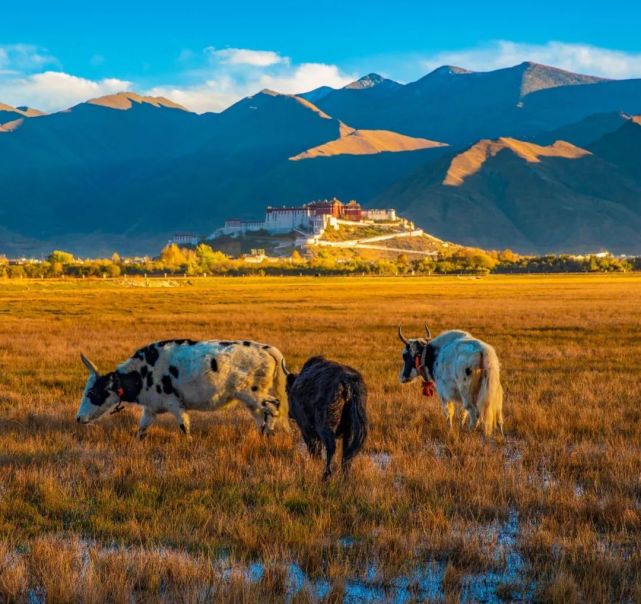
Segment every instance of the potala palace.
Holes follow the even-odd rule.
[[[353,223],[372,221],[396,221],[396,213],[395,209],[363,209],[355,200],[345,204],[336,199],[313,202],[299,206],[291,207],[267,207],[264,221],[254,221],[227,220],[222,228],[217,230],[212,236],[227,235],[239,235],[247,232],[264,230],[270,234],[279,234],[302,230],[306,235],[319,233],[330,226],[337,226],[341,220]]]
[[[246,221],[235,219],[227,219],[222,226],[205,239],[210,240],[223,236],[239,237],[249,233],[262,231],[270,235],[293,233],[297,235],[296,245],[314,244],[327,228],[338,228],[340,224],[366,224],[388,222],[396,222],[398,218],[395,209],[365,209],[355,201],[344,203],[335,198],[330,200],[320,200],[298,206],[266,207],[264,220]],[[201,238],[191,233],[179,233],[172,238],[171,243],[182,245],[196,245]]]

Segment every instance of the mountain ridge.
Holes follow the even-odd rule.
[[[385,207],[393,202],[410,218],[438,237],[468,245],[490,248],[512,247],[529,253],[568,252],[586,252],[605,248],[617,253],[641,253],[641,175],[638,171],[638,159],[626,164],[617,152],[622,138],[630,145],[623,157],[628,159],[630,148],[641,151],[641,125],[631,120],[615,132],[604,136],[605,140],[585,150],[562,140],[546,147],[510,138],[482,141],[422,167],[405,179],[396,183],[375,200],[376,206]]]
[[[496,248],[511,247],[520,252],[591,251],[605,247],[624,253],[639,252],[641,181],[641,80],[608,80],[529,63],[483,73],[445,65],[410,84],[401,84],[372,73],[343,88],[322,87],[299,95],[264,90],[242,99],[220,113],[197,114],[167,99],[129,92],[103,96],[45,116],[28,108],[0,106],[0,183],[0,253],[23,255],[28,248],[37,253],[56,247],[83,254],[122,252],[141,255],[155,251],[176,231],[212,232],[227,217],[255,218],[266,205],[297,204],[325,197],[354,198],[366,205],[391,205],[437,236],[465,244]]]
[[[91,99],[82,104],[92,105],[119,110],[128,110],[137,105],[149,105],[156,108],[177,109],[185,111],[190,111],[183,106],[161,96],[156,97],[140,95],[134,92],[123,92],[114,94],[107,95]]]

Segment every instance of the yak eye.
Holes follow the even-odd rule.
[[[94,387],[88,391],[87,396],[93,405],[100,406],[105,402],[109,395],[109,391],[105,388],[98,389]]]

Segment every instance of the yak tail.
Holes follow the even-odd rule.
[[[280,403],[279,411],[280,410],[279,424],[286,432],[290,432],[289,419],[289,411],[288,398],[286,388],[287,379],[284,366],[284,358],[281,352],[272,346],[266,351],[271,355],[275,362],[275,367],[273,381],[273,393]]]
[[[482,374],[480,387],[478,393],[476,404],[483,427],[484,433],[486,437],[490,437],[498,425],[502,436],[503,434],[503,415],[502,411],[503,399],[503,391],[500,379],[500,364],[494,348],[490,346],[485,346],[481,353],[481,366]]]
[[[344,383],[347,391],[346,404],[343,409],[343,415],[341,421],[344,427],[344,443],[342,461],[343,467],[347,468],[351,460],[361,449],[368,435],[368,421],[365,408],[367,397],[367,392],[366,387],[360,376],[355,377]]]

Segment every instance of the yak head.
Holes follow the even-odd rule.
[[[426,322],[423,328],[425,328],[426,338],[407,338],[403,335],[401,326],[398,327],[398,337],[404,345],[402,353],[402,368],[399,375],[399,379],[400,383],[409,383],[416,379],[419,375],[418,367],[421,361],[425,348],[432,338],[432,334]]]
[[[100,375],[96,367],[88,358],[81,354],[82,361],[87,368],[89,372],[79,409],[77,415],[77,422],[86,424],[96,420],[107,412],[117,407],[121,402],[119,391],[117,374],[113,372],[104,375]]]

